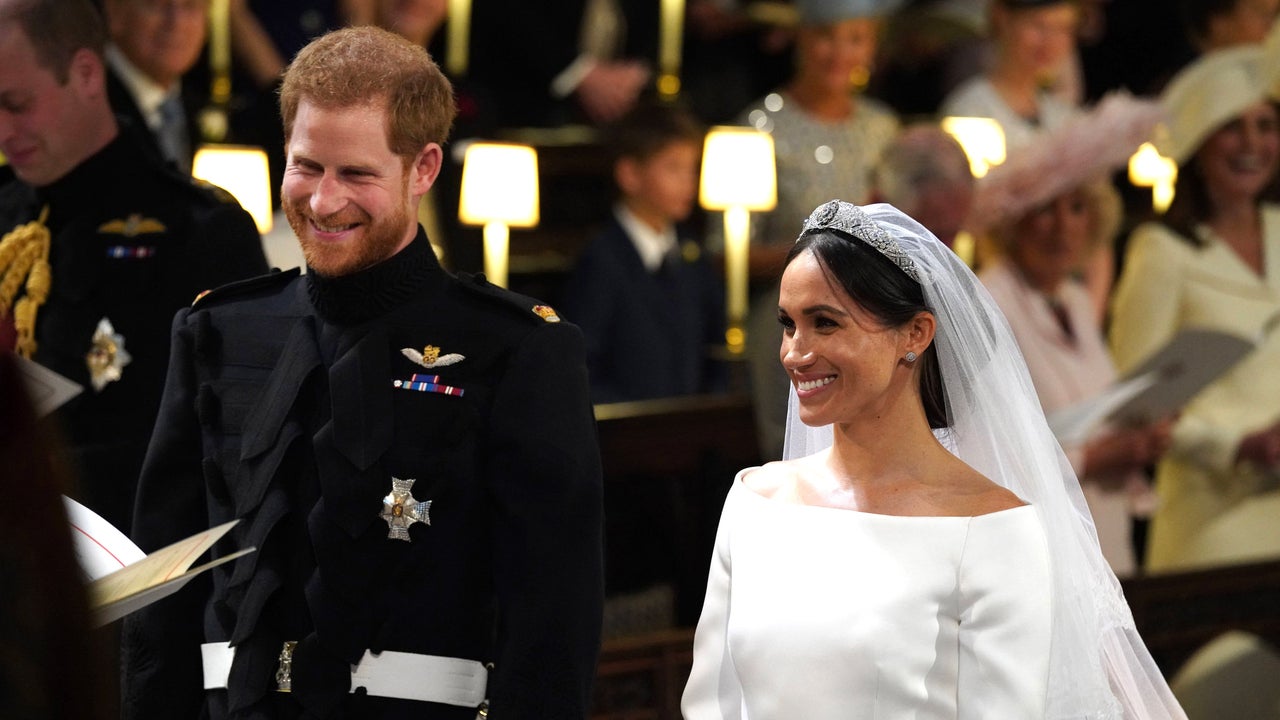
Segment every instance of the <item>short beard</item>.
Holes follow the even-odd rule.
[[[305,201],[285,204],[286,217],[299,242],[309,271],[328,277],[338,277],[356,273],[392,257],[403,241],[405,229],[409,222],[409,202],[400,205],[391,214],[378,218],[372,218],[361,210],[358,217],[344,217],[353,214],[346,210],[320,219],[321,225],[346,225],[353,221],[362,223],[364,236],[355,244],[332,245],[308,239],[311,231],[311,215]],[[348,222],[333,222],[344,219]]]

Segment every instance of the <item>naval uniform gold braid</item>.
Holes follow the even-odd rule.
[[[51,270],[48,260],[51,238],[48,228],[44,225],[50,209],[45,205],[37,220],[18,226],[0,239],[0,273],[4,274],[0,282],[0,317],[9,314],[11,309],[17,334],[15,349],[17,353],[29,359],[34,355],[36,348],[34,332],[38,308],[46,301],[51,285]],[[14,299],[25,279],[25,294],[14,303]]]

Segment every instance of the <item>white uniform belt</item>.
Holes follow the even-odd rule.
[[[474,660],[392,651],[385,651],[376,655],[366,650],[359,663],[351,667],[351,693],[363,687],[369,695],[409,700],[433,702],[475,708],[485,701],[488,671],[483,664]],[[201,647],[205,690],[226,688],[235,651],[227,642],[203,643]]]

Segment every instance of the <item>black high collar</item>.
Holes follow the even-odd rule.
[[[308,293],[318,315],[325,321],[341,325],[355,325],[380,316],[411,298],[443,273],[423,229],[419,226],[417,235],[409,245],[392,257],[367,268],[345,276],[322,276],[309,268],[306,276]]]

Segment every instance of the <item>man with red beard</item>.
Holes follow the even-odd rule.
[[[476,718],[479,708],[509,718],[585,718],[598,648],[602,599],[601,475],[580,332],[545,305],[492,286],[481,277],[456,277],[441,269],[413,212],[441,169],[443,144],[456,111],[451,87],[424,50],[384,30],[364,26],[323,35],[298,54],[284,76],[280,95],[287,151],[283,203],[307,261],[308,273],[288,272],[222,287],[178,315],[163,407],[142,476],[133,538],[149,551],[212,525],[241,519],[215,555],[253,546],[258,551],[207,573],[180,592],[131,617],[126,627],[125,718],[226,717]]]

